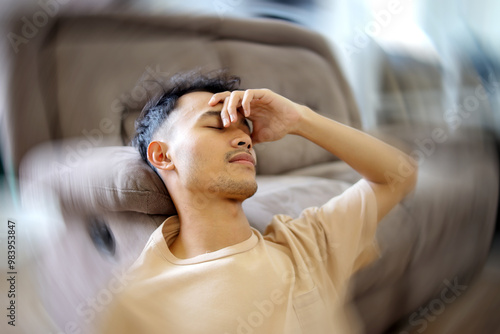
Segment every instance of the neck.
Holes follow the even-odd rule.
[[[170,247],[172,254],[178,258],[184,259],[211,252],[239,243],[249,238],[252,232],[248,221],[243,211],[241,201],[227,199],[213,198],[201,204],[194,204],[192,200],[179,203],[175,202],[178,213],[180,224],[180,229],[179,234]]]

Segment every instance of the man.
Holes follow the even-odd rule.
[[[400,162],[410,159],[406,154],[362,132],[326,118],[267,89],[235,90],[239,81],[235,78],[222,75],[214,77],[187,75],[175,79],[176,85],[164,94],[156,104],[148,108],[138,121],[135,143],[144,159],[159,175],[168,189],[179,215],[170,217],[154,232],[141,255],[131,269],[134,279],[124,292],[116,297],[104,328],[105,333],[315,333],[352,333],[360,330],[351,309],[345,307],[348,281],[352,273],[378,256],[374,238],[376,224],[415,186],[416,174],[392,182],[386,175],[397,175]],[[257,189],[255,170],[256,159],[253,146],[259,143],[278,140],[288,134],[301,136],[319,145],[346,162],[362,175],[363,179],[321,207],[307,209],[296,219],[279,214],[271,222],[264,236],[251,228],[242,208],[242,202],[253,195]]]

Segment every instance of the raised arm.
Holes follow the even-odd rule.
[[[325,117],[316,113],[307,107],[293,102],[267,89],[257,89],[244,91],[227,92],[215,94],[209,104],[214,104],[224,101],[224,106],[221,112],[221,116],[226,127],[238,118],[238,108],[242,109],[244,115],[252,121],[254,128],[252,135],[252,139],[255,143],[278,140],[287,134],[299,135],[319,145],[347,163],[367,180],[374,192],[377,201],[379,221],[414,188],[417,177],[417,169],[407,154],[363,132]],[[400,175],[404,166],[412,166],[413,170]]]

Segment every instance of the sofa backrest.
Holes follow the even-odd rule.
[[[241,88],[269,88],[295,101],[309,106],[319,113],[357,128],[361,125],[359,113],[347,83],[326,41],[319,35],[292,24],[274,20],[262,19],[247,20],[211,17],[114,15],[63,17],[55,19],[42,41],[24,46],[16,56],[14,75],[11,81],[11,99],[9,114],[15,167],[29,148],[43,141],[73,137],[82,137],[82,149],[87,145],[122,144],[120,137],[120,121],[123,109],[123,101],[144,101],[145,92],[139,81],[145,76],[165,76],[195,68],[206,70],[225,68],[242,78]],[[335,159],[332,155],[300,137],[288,136],[280,141],[256,146],[260,174],[275,174]],[[133,122],[137,114],[125,120],[124,137],[133,136]]]

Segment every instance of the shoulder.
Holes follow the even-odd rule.
[[[299,217],[295,218],[285,215],[278,215],[274,216],[271,223],[267,228],[264,234],[264,239],[276,243],[299,249],[303,252],[314,252],[318,249],[327,249],[339,251],[343,253],[358,253],[357,247],[364,248],[368,244],[373,242],[377,225],[377,202],[372,189],[366,180],[361,179],[342,193],[332,198],[326,203],[319,207],[311,207],[303,210]]]
[[[361,213],[376,218],[377,214],[377,204],[375,194],[369,183],[365,179],[361,179],[343,192],[342,194],[334,197],[322,206],[320,210],[321,214],[350,214],[357,215]]]
[[[373,189],[365,179],[362,179],[349,187],[339,195],[333,197],[321,206],[315,206],[304,209],[299,216],[295,218],[285,214],[281,214],[275,215],[264,233],[266,235],[276,230],[288,230],[303,226],[311,228],[314,223],[326,220],[331,221],[336,218],[343,220],[351,217],[376,218],[377,214],[377,207],[376,200]]]

